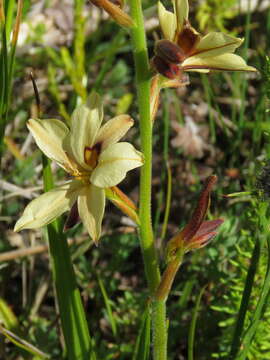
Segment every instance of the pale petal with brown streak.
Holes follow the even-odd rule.
[[[111,120],[107,121],[100,129],[97,136],[95,143],[101,143],[102,145],[102,150],[106,149],[109,145],[116,143],[120,140],[133,125],[134,123],[133,119],[128,115],[123,114],[111,119]]]
[[[43,153],[52,160],[56,161],[58,164],[66,169],[66,165],[70,162],[69,161],[65,152],[63,149],[63,144],[64,140],[69,132],[68,127],[61,121],[57,119],[48,119],[44,120],[36,119],[31,119],[27,122],[27,126],[34,138],[36,143]]]
[[[44,226],[48,224],[72,207],[76,200],[80,189],[82,185],[80,181],[72,181],[49,191],[43,194],[29,203],[25,209],[22,215],[15,225],[14,231],[19,231],[23,229],[30,229],[39,228]]]
[[[93,241],[97,244],[98,241],[101,234],[101,226],[104,213],[105,205],[105,193],[104,189],[99,188],[93,185],[89,185],[84,187],[81,192],[78,198],[78,209],[80,217],[89,234]]]
[[[132,145],[126,142],[122,142],[108,146],[105,151],[102,152],[99,158],[97,167],[94,170],[90,178],[91,183],[99,187],[105,188],[114,186],[121,182],[125,177],[127,172],[130,170],[143,165],[142,154],[136,150]]]
[[[214,70],[223,71],[221,70],[230,71],[253,71],[251,72],[258,71],[254,67],[248,66],[244,60],[240,56],[233,54],[224,54],[219,56],[206,58],[202,58],[199,56],[193,56],[185,60],[181,65],[182,69],[186,71],[201,71]]]
[[[196,47],[195,54],[201,58],[208,57],[213,57],[221,55],[227,53],[232,53],[242,44],[244,40],[239,38],[234,37],[220,32],[212,32],[201,38],[199,42]]]

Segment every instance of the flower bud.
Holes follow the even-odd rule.
[[[170,63],[178,64],[182,62],[185,58],[185,55],[178,45],[168,40],[164,39],[163,40],[159,40],[156,44],[155,51],[156,55],[160,57],[166,61]]]
[[[137,208],[131,199],[118,188],[118,187],[115,186],[110,188],[106,188],[105,193],[107,198],[125,214],[131,218],[135,223],[139,225],[140,221],[138,215]]]

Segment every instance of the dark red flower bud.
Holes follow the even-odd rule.
[[[176,64],[170,63],[164,60],[159,56],[154,56],[154,58],[152,60],[153,65],[158,73],[170,79],[175,79],[175,78],[180,76],[180,70],[178,65]]]
[[[166,61],[170,63],[178,64],[182,62],[185,58],[185,54],[184,53],[180,48],[179,46],[169,40],[163,39],[164,40],[160,40],[156,43],[155,50],[156,55],[160,57]]]

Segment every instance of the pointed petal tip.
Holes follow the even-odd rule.
[[[254,72],[258,72],[258,71],[255,67],[251,66],[247,66],[247,70],[245,71]]]
[[[22,229],[20,225],[19,227],[18,221],[19,222],[18,220],[15,225],[13,230],[14,232],[18,232]]]
[[[131,124],[132,127],[134,124],[134,120],[131,116],[127,115],[128,119],[127,122]]]
[[[225,219],[221,218],[216,220],[217,221],[218,221],[220,225],[223,223],[224,223]]]
[[[30,227],[29,226],[29,219],[30,221],[29,217],[24,215],[24,213],[23,213],[20,218],[19,218],[14,226],[14,227],[13,231],[16,232],[20,232],[22,230],[32,228]]]

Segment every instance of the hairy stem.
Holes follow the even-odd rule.
[[[140,227],[140,239],[146,274],[150,294],[153,295],[160,282],[160,274],[157,254],[155,249],[151,216],[151,196],[152,174],[152,126],[150,110],[150,77],[148,53],[147,49],[142,9],[141,0],[130,0],[131,14],[132,19],[135,25],[131,29],[132,45],[135,63],[136,80],[140,120],[140,129],[141,149],[144,155],[144,165],[141,170],[140,187],[140,209],[139,213],[141,226]],[[166,311],[165,302],[154,301],[153,306],[152,318],[153,330],[153,346],[154,360],[167,360],[167,340]]]
[[[141,245],[145,264],[146,274],[150,291],[152,295],[159,283],[160,277],[157,255],[155,250],[151,219],[151,203],[152,159],[152,125],[150,115],[150,78],[148,54],[147,50],[141,4],[139,0],[130,0],[131,10],[131,15],[135,25],[131,30],[134,58],[135,62],[136,80],[140,120],[140,127],[141,149],[144,155],[144,165],[141,170],[140,187],[140,215],[141,225],[140,229]]]

